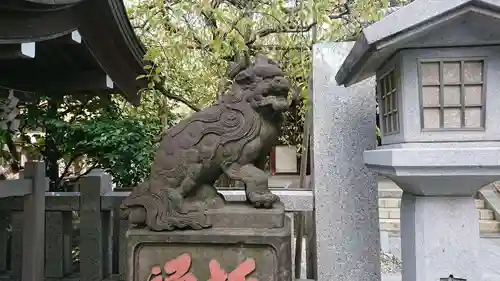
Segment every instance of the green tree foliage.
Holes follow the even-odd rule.
[[[311,47],[314,42],[346,40],[353,39],[363,26],[379,19],[383,14],[380,10],[388,5],[388,0],[210,0],[135,0],[129,8],[130,18],[148,49],[146,59],[153,61],[155,66],[148,68],[149,89],[142,93],[143,98],[139,107],[132,107],[119,96],[70,95],[50,98],[25,95],[20,117],[21,126],[18,132],[4,132],[0,133],[1,145],[5,144],[11,153],[11,166],[17,169],[20,156],[16,152],[15,143],[20,143],[24,152],[30,154],[32,158],[45,158],[52,190],[61,190],[66,178],[82,176],[96,166],[111,173],[117,186],[132,186],[143,181],[148,177],[153,155],[160,133],[164,127],[171,127],[179,118],[174,109],[185,114],[212,103],[217,96],[224,94],[230,83],[227,78],[228,63],[242,57],[250,57],[258,53],[264,53],[279,61],[293,84],[293,95],[302,97],[292,112],[285,116],[284,137],[281,141],[285,144],[301,144],[304,115],[304,110],[307,106],[311,64]],[[392,5],[399,5],[399,1],[390,1]],[[30,137],[33,131],[41,134]]]
[[[155,62],[155,67],[150,69],[151,88],[157,89],[168,98],[182,103],[192,110],[196,110],[211,103],[219,95],[223,94],[229,84],[227,80],[228,63],[241,56],[251,57],[257,53],[264,53],[280,62],[293,84],[293,95],[300,96],[303,100],[293,112],[294,116],[286,116],[285,132],[282,142],[286,144],[301,144],[304,115],[304,109],[307,103],[311,64],[311,47],[314,42],[348,40],[353,39],[362,27],[379,19],[383,14],[382,9],[388,6],[388,0],[314,0],[146,0],[135,0],[128,10],[134,25],[148,48],[147,58]]]
[[[61,190],[68,177],[74,181],[94,168],[101,168],[112,175],[117,186],[132,186],[147,179],[159,136],[165,125],[170,126],[179,118],[170,111],[171,107],[163,96],[155,91],[144,91],[142,102],[139,107],[132,107],[121,96],[115,96],[111,99],[107,96],[81,96],[77,99],[69,95],[62,97],[39,97],[26,102],[21,115],[23,120],[20,132],[26,150],[35,157],[40,156],[46,161],[48,169],[47,174],[50,180],[52,190]],[[44,133],[35,136],[35,142],[26,136],[26,132],[40,131]],[[83,168],[75,170],[75,164]]]

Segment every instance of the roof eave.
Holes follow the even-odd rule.
[[[75,4],[84,0],[25,0],[26,2],[30,2],[38,4],[51,5],[62,5]]]
[[[80,28],[84,39],[92,53],[103,69],[113,80],[119,90],[123,91],[128,101],[135,105],[139,104],[140,96],[140,90],[147,87],[147,82],[143,79],[137,79],[138,76],[146,74],[144,67],[146,63],[143,59],[146,52],[144,47],[134,31],[128,19],[122,0],[85,0],[79,7],[78,13],[80,17]],[[104,36],[103,32],[99,33],[92,32],[97,28],[105,29],[108,33],[108,36]],[[121,46],[119,49],[114,46]],[[98,9],[99,13],[95,10]]]
[[[405,29],[382,38],[378,38],[371,33],[377,32],[370,28],[365,29],[360,37],[356,42],[353,48],[346,58],[336,76],[336,80],[339,85],[349,86],[369,77],[370,75],[364,72],[364,67],[374,54],[387,48],[395,44],[399,41],[404,39],[407,35],[423,28],[426,29],[430,26],[438,24],[443,21],[446,21],[458,14],[465,13],[468,6],[500,13],[500,6],[493,2],[493,0],[477,0],[475,1],[467,1],[447,10],[441,14],[431,17],[421,22],[417,23]]]
[[[357,68],[365,62],[371,55],[371,46],[367,40],[365,35],[363,32],[355,43],[353,47],[344,61],[341,66],[335,77],[338,85],[348,86],[352,84],[353,76],[354,73],[358,73]]]

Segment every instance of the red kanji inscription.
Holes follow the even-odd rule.
[[[191,258],[189,254],[185,253],[172,260],[166,262],[164,266],[162,271],[160,267],[156,266],[152,268],[150,276],[148,279],[150,281],[197,281],[197,278],[193,274],[189,272],[191,265]],[[164,273],[169,276],[163,278],[163,272]]]
[[[158,266],[152,267],[150,277],[149,276],[148,281],[163,281],[161,268]]]
[[[218,261],[212,259],[209,264],[211,278],[207,281],[259,281],[254,278],[250,278],[246,279],[246,276],[253,272],[255,269],[255,259],[247,259],[236,267],[232,272],[226,273],[221,267]]]

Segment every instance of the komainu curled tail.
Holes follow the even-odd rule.
[[[140,187],[134,191],[122,202],[121,207],[123,219],[128,219],[131,224],[142,227],[147,226],[154,231],[168,231],[176,229],[181,229],[190,228],[196,230],[209,227],[211,226],[207,222],[206,213],[202,210],[190,210],[186,208],[183,203],[183,199],[179,192],[174,189],[168,188],[162,190],[158,193],[151,193],[148,188]]]

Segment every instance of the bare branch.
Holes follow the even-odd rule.
[[[9,131],[6,136],[6,144],[12,157],[12,160],[10,164],[12,172],[14,173],[18,173],[22,168],[20,164],[20,163],[21,158],[19,152],[18,152],[14,141],[12,135]]]
[[[91,102],[95,101],[95,100],[97,96],[94,96],[85,101],[85,103],[80,106],[78,111],[71,113],[74,115],[70,118],[69,123],[73,123],[80,115],[84,113],[85,109],[89,107],[88,106]]]
[[[259,30],[253,34],[250,38],[245,44],[248,46],[254,44],[258,38],[264,37],[271,34],[282,33],[296,33],[309,32],[313,27],[317,25],[317,21],[313,21],[311,24],[304,26],[299,26],[289,23],[285,26],[276,27],[272,28],[264,28]],[[343,11],[338,14],[329,15],[330,20],[341,19],[350,14],[351,14],[351,10],[349,6],[349,1],[346,1],[343,5]]]
[[[300,46],[291,46],[275,45],[257,44],[253,44],[251,47],[251,48],[256,50],[263,49],[280,50],[284,51],[293,50],[310,50],[312,49],[312,45],[309,44]]]
[[[347,1],[344,5],[344,8],[345,10],[339,14],[333,15],[329,15],[330,20],[341,19],[350,14],[351,14],[351,10],[348,4],[348,2]]]
[[[208,25],[214,29],[217,29],[218,27],[217,23],[215,19],[212,15],[207,13],[208,12],[202,11],[201,13],[205,20],[205,21],[207,24]]]
[[[75,114],[73,115],[79,115],[89,104],[94,98],[93,97],[87,99],[83,102],[80,104],[72,106],[69,106],[66,110],[62,112],[58,112],[58,115],[62,117],[66,116],[66,115],[75,111],[77,110],[79,111]]]
[[[295,46],[276,45],[270,44],[254,44],[248,47],[255,49],[264,49],[285,50],[310,50],[312,47],[312,45],[308,44],[309,45]],[[190,44],[183,44],[179,46],[181,46],[188,49],[196,50],[200,50],[203,49],[196,45]],[[228,58],[229,61],[233,61],[232,56],[229,60]],[[171,46],[167,45],[164,47],[168,48]]]
[[[252,2],[252,0],[228,0],[226,1],[235,7],[241,9],[246,8],[244,7],[248,6],[248,2]]]
[[[219,37],[220,30],[218,30],[218,25],[216,20],[213,14],[213,12],[209,11],[211,12],[202,11],[201,13],[204,18],[207,25],[211,27],[211,31],[213,39]],[[218,8],[219,4],[220,6],[220,1],[218,0],[213,0],[211,4],[211,8],[214,9]]]
[[[161,12],[156,12],[158,13],[154,13],[151,15],[146,19],[139,25],[133,25],[133,28],[136,29],[145,29],[150,20],[159,13]]]
[[[204,48],[205,46],[205,45],[200,38],[198,38],[195,31],[192,27],[189,21],[185,15],[182,15],[183,18],[186,24],[186,25],[190,31],[194,40],[199,46]]]
[[[63,172],[56,181],[56,186],[59,186],[60,184],[67,175],[70,168],[73,163],[78,157],[82,156],[82,154],[78,153],[74,155],[70,158],[70,160],[66,164]]]
[[[236,30],[242,37],[243,35],[239,29],[238,30],[237,25],[245,16],[249,15],[245,12],[243,12],[233,23],[231,26],[232,27],[221,36],[222,41],[226,40],[227,37],[229,33],[230,33],[234,30]]]
[[[267,36],[271,34],[280,33],[297,33],[308,32],[318,23],[314,22],[306,26],[298,26],[282,27],[268,28],[264,28],[258,31],[251,35],[250,40],[246,41],[245,43],[247,46],[252,44],[256,42],[257,39],[263,37]]]
[[[87,175],[94,169],[98,166],[98,162],[96,161],[94,161],[94,162],[85,172],[81,173],[77,176],[69,180],[69,181],[73,183],[73,182],[77,182],[80,178]]]
[[[164,87],[159,85],[155,85],[154,89],[158,91],[161,93],[166,97],[173,100],[180,102],[184,104],[194,111],[200,111],[201,109],[191,102],[183,97],[173,94],[170,90]]]

